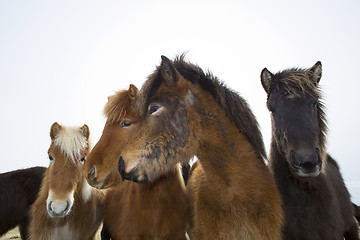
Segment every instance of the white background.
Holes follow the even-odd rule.
[[[47,150],[50,143],[49,131],[52,122],[74,126],[89,124],[92,142],[96,143],[101,134],[105,121],[102,111],[108,96],[118,90],[127,88],[131,82],[140,87],[159,62],[161,54],[171,58],[186,51],[188,60],[211,72],[248,101],[260,124],[267,149],[270,143],[271,130],[269,113],[265,106],[266,96],[260,82],[260,72],[265,66],[274,73],[289,67],[310,67],[321,59],[323,66],[323,76],[320,83],[324,94],[329,126],[328,151],[338,161],[347,184],[356,203],[360,204],[360,159],[358,152],[360,145],[359,75],[360,65],[360,1],[338,1],[326,0],[282,1],[253,0],[237,1],[188,0],[176,1],[165,0],[103,1],[98,0],[76,1],[36,1],[0,0],[0,154],[0,172],[39,165],[48,166]]]

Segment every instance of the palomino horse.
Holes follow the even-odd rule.
[[[31,167],[33,168],[22,169],[0,174],[0,237],[8,231],[19,225],[20,234],[22,239],[27,239],[28,233],[28,227],[30,211],[30,207],[36,199],[39,191],[44,172],[46,168],[42,167]]]
[[[143,183],[154,182],[161,176],[174,169],[179,162],[184,163],[196,155],[201,163],[193,171],[188,183],[188,189],[192,211],[191,227],[189,231],[190,237],[197,239],[281,239],[282,217],[281,199],[274,181],[263,160],[265,153],[261,134],[256,120],[244,99],[226,87],[210,74],[206,74],[198,67],[184,61],[182,56],[173,62],[162,55],[162,63],[148,79],[139,93],[135,101],[136,112],[139,116],[139,128],[134,135],[128,142],[119,160],[119,170],[124,178]]]
[[[87,125],[85,125],[80,128],[64,127],[55,122],[50,129],[51,145],[48,151],[50,162],[48,169],[46,170],[39,195],[37,199],[31,208],[31,219],[29,232],[30,238],[35,240],[56,239],[75,239],[82,240],[93,239],[102,219],[102,205],[103,197],[99,191],[91,188],[82,174],[85,157],[89,150],[88,142],[89,132]]]
[[[350,196],[341,176],[337,163],[326,153],[326,123],[324,110],[318,85],[322,74],[322,64],[318,61],[311,69],[291,69],[280,72],[274,75],[265,68],[261,74],[261,82],[268,95],[267,106],[271,113],[272,123],[272,137],[269,164],[273,172],[281,194],[282,194],[285,217],[284,239],[305,239],[309,240],[322,239],[347,239],[359,239],[357,223],[354,218],[354,209],[350,200]]]
[[[112,187],[106,192],[104,215],[104,224],[108,233],[112,239],[176,239],[183,240],[185,236],[185,232],[188,215],[188,200],[186,196],[184,184],[178,167],[167,174],[161,177],[152,183],[139,184],[129,181],[120,181],[120,175],[118,169],[118,161],[122,151],[127,141],[139,127],[138,115],[133,110],[133,103],[136,97],[138,90],[134,85],[130,85],[129,90],[125,91],[119,91],[115,95],[108,98],[108,102],[105,108],[105,114],[107,119],[102,136],[87,158],[84,171],[89,183],[93,186],[99,188],[105,188]]]

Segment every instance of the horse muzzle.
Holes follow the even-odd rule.
[[[66,216],[70,211],[74,201],[73,195],[73,191],[72,194],[71,192],[68,199],[66,200],[53,200],[52,197],[52,193],[51,190],[47,199],[47,203],[46,208],[47,206],[47,211],[50,217],[55,218],[61,218]]]
[[[86,179],[89,184],[90,185],[95,188],[100,189],[102,189],[110,187],[110,185],[108,184],[111,178],[111,173],[106,176],[105,178],[101,179],[96,176],[96,171],[95,164],[87,175]]]
[[[322,162],[319,150],[315,149],[314,151],[308,152],[294,151],[293,149],[290,153],[291,166],[295,173],[296,174],[300,177],[315,177],[319,175],[321,171],[322,166]]]
[[[61,202],[56,202],[50,201],[47,206],[47,210],[50,217],[55,218],[61,218],[67,215],[70,210],[71,206],[70,207],[70,202],[68,199],[67,201]]]

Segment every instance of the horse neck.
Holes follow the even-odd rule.
[[[179,166],[178,168],[177,166],[175,170],[170,172],[166,175],[162,176],[154,182],[153,183],[145,184],[146,183],[140,184],[135,184],[138,185],[144,191],[155,193],[154,190],[157,189],[158,191],[162,191],[166,190],[168,191],[173,190],[178,191],[179,187],[185,191],[185,186]]]
[[[243,134],[239,130],[236,126],[226,115],[221,109],[219,105],[212,99],[197,109],[192,109],[192,112],[198,112],[197,125],[195,129],[195,138],[198,142],[198,148],[196,154],[202,165],[205,172],[212,173],[222,179],[228,184],[231,180],[238,181],[240,178],[250,176],[245,174],[231,174],[235,172],[238,173],[242,172],[246,169],[264,168],[265,166],[259,154]]]

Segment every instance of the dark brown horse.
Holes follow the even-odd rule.
[[[31,204],[35,201],[39,191],[44,172],[46,168],[42,167],[32,167],[34,168],[23,169],[0,174],[0,236],[17,226],[19,226],[20,234],[22,239],[27,239],[28,234],[27,233],[30,213],[29,213]]]
[[[48,151],[50,163],[45,173],[38,197],[31,207],[31,218],[29,230],[29,239],[40,240],[72,239],[75,240],[88,240],[93,239],[103,217],[102,205],[103,201],[103,194],[89,186],[82,174],[85,157],[88,153],[89,149],[89,128],[85,125],[81,127],[67,127],[54,123],[50,129],[51,144]]]
[[[139,128],[127,144],[119,160],[119,169],[123,177],[141,183],[154,182],[174,169],[178,163],[187,163],[195,154],[201,163],[194,170],[188,182],[188,191],[192,208],[191,226],[189,230],[190,237],[197,239],[281,239],[282,216],[281,199],[274,181],[263,160],[265,152],[261,135],[256,120],[244,99],[226,87],[214,77],[209,74],[205,74],[199,67],[184,61],[182,56],[173,62],[162,56],[162,63],[148,79],[140,91],[135,101],[136,107],[136,112],[139,116]]]
[[[139,128],[139,116],[133,111],[134,103],[138,90],[134,85],[130,85],[129,89],[124,91],[119,91],[115,95],[110,97],[104,111],[107,119],[101,138],[88,156],[86,160],[84,172],[87,177],[89,183],[93,186],[99,188],[107,188],[111,187],[106,193],[105,204],[104,224],[106,231],[102,232],[103,239],[146,239],[160,239],[183,240],[185,236],[186,225],[188,222],[188,200],[185,193],[185,188],[180,171],[179,166],[174,169],[155,181],[151,183],[138,184],[131,181],[122,181],[118,169],[118,160],[124,147],[128,141]],[[108,236],[104,236],[107,231]]]
[[[265,68],[261,74],[261,82],[268,95],[267,106],[271,113],[272,123],[272,139],[270,153],[269,164],[273,172],[283,199],[285,219],[284,239],[328,240],[337,239],[359,239],[358,226],[354,218],[354,209],[350,200],[350,196],[341,176],[337,162],[326,153],[326,134],[327,130],[324,109],[318,84],[322,74],[322,64],[318,61],[311,69],[291,69],[280,72],[274,75]]]

